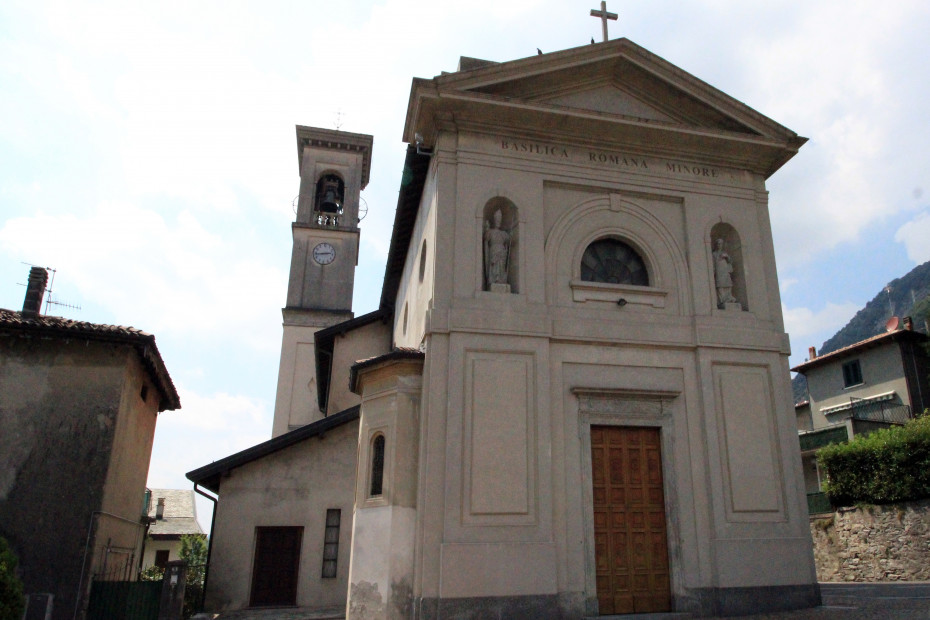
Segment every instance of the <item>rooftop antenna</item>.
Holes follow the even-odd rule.
[[[45,290],[46,294],[44,315],[48,315],[49,311],[49,306],[53,305],[76,310],[81,310],[81,306],[56,300],[52,296],[55,277],[58,269],[50,267],[42,267],[52,274],[51,276]],[[21,263],[32,267],[41,267],[41,266],[21,261]],[[20,283],[21,287],[27,285]]]

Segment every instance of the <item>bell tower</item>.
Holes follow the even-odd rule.
[[[310,127],[298,126],[296,130],[300,183],[296,220],[292,224],[293,245],[286,305],[283,309],[283,337],[272,433],[277,436],[321,418],[323,414],[318,401],[314,333],[321,329],[352,318],[351,306],[358,255],[360,193],[368,184],[373,136]]]

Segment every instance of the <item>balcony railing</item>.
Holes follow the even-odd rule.
[[[802,452],[818,449],[834,443],[840,443],[848,441],[848,433],[845,425],[838,425],[814,431],[810,431],[804,432],[799,435],[800,448]]]
[[[832,512],[833,508],[825,493],[821,492],[814,493],[808,493],[807,496],[808,511],[810,515],[822,513]]]
[[[849,411],[850,415],[853,419],[896,424],[903,424],[912,418],[910,407],[908,405],[884,402],[869,402],[861,404],[853,403],[852,407]]]

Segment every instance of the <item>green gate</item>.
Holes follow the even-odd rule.
[[[160,598],[162,587],[162,581],[94,581],[92,585],[87,616],[87,620],[157,620],[159,611]]]

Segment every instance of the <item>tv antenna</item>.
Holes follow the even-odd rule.
[[[42,267],[52,274],[45,289],[46,296],[45,301],[45,309],[44,314],[49,314],[49,308],[51,305],[77,310],[81,310],[81,306],[57,300],[53,298],[53,289],[55,277],[58,269],[50,267]],[[21,264],[29,265],[31,267],[40,267],[41,266],[21,261]],[[26,286],[26,284],[20,283],[21,286]]]

